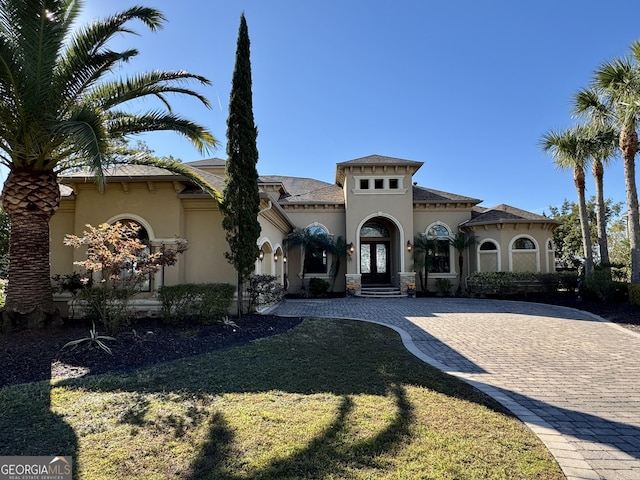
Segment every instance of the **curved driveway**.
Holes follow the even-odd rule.
[[[330,300],[286,300],[269,312],[284,316],[323,317],[365,320],[390,326],[400,333],[406,347],[424,361],[472,384],[502,403],[530,427],[554,455],[568,479],[640,479],[640,335],[601,319],[594,315],[569,308],[530,303],[475,299],[377,299],[346,298]]]

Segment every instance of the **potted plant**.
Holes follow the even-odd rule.
[[[348,296],[353,297],[354,297],[358,289],[359,288],[355,285],[347,285],[347,292]]]
[[[410,284],[408,285],[407,286],[407,295],[410,297],[414,297],[416,290],[415,284]]]

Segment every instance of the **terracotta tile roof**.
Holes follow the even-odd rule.
[[[490,208],[482,209],[480,208],[474,209],[473,214],[471,219],[464,223],[465,226],[481,225],[503,223],[549,223],[560,224],[560,222],[548,217],[523,210],[504,204]]]
[[[414,185],[413,186],[413,203],[468,203],[477,204],[481,202],[481,200],[473,198],[436,190]]]

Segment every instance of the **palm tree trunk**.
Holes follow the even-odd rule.
[[[591,238],[589,226],[588,213],[585,196],[585,187],[584,170],[580,167],[576,167],[574,170],[574,181],[578,195],[579,201],[579,211],[585,259],[585,274],[588,278],[593,272],[593,255]]]
[[[627,212],[631,258],[631,284],[640,284],[640,218],[638,210],[638,200],[635,173],[635,155],[637,151],[638,137],[637,133],[635,129],[625,128],[621,131],[619,144],[623,159],[627,206]]]
[[[11,171],[4,185],[2,196],[2,205],[10,220],[9,265],[9,275],[3,324],[3,329],[30,328],[41,328],[59,320],[59,314],[53,301],[53,291],[50,276],[50,245],[49,220],[58,208],[60,201],[60,193],[56,175],[52,172]]]
[[[595,180],[596,196],[596,215],[597,223],[598,241],[600,252],[600,259],[602,264],[610,264],[610,260],[608,248],[608,243],[606,231],[606,218],[605,203],[603,189],[603,183],[604,169],[601,159],[595,157],[592,168],[592,172]]]
[[[462,291],[463,271],[464,259],[463,252],[459,252],[458,260],[459,274],[459,281],[457,289],[457,294],[460,295]]]

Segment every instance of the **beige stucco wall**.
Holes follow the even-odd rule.
[[[418,205],[414,211],[414,229],[412,241],[418,236],[426,233],[429,227],[435,224],[440,224],[446,226],[452,236],[459,232],[459,225],[463,222],[471,219],[471,205],[464,205],[460,206],[450,205],[443,205],[436,207],[429,205]],[[429,273],[427,280],[427,288],[432,291],[435,290],[435,283],[437,278],[446,278],[450,280],[454,289],[457,287],[460,276],[458,261],[458,252],[452,247],[449,248],[450,262],[450,272],[446,273]],[[470,261],[469,254],[465,251],[463,265],[463,278],[469,275],[470,269],[474,265]]]
[[[497,255],[499,259],[498,263],[500,271],[535,271],[543,273],[550,273],[555,272],[554,255],[549,253],[548,244],[552,239],[553,234],[548,225],[530,223],[514,223],[516,224],[493,225],[475,227],[474,231],[478,244],[474,249],[474,253],[471,257],[472,265],[476,271],[483,271],[478,261],[480,244],[486,240],[492,240],[499,245]],[[518,252],[512,256],[511,245],[519,237],[530,238],[536,246],[536,250],[531,252],[525,251]],[[530,261],[519,262],[517,257],[520,253],[531,257]],[[535,270],[528,265],[535,266]]]
[[[330,205],[324,206],[295,205],[286,207],[285,211],[290,220],[299,228],[305,228],[315,225],[323,226],[333,238],[342,237],[347,245],[351,240],[345,234],[345,209],[341,206]],[[287,264],[286,269],[289,288],[289,292],[294,293],[299,291],[302,287],[302,253],[298,247],[287,253]],[[334,291],[341,292],[345,290],[346,286],[344,274],[349,263],[349,258],[343,258],[334,286]],[[312,277],[321,278],[331,283],[332,279],[328,272],[324,274],[306,274],[305,283]],[[328,260],[328,271],[334,259],[330,254]]]
[[[224,252],[228,251],[228,246],[222,226],[222,216],[213,199],[203,199],[183,200],[182,204],[184,208],[184,237],[189,241],[189,248],[184,254],[179,279],[167,278],[167,284],[182,283],[228,283],[235,285],[235,272],[233,267],[224,256]]]
[[[413,239],[413,214],[412,181],[411,170],[404,168],[399,171],[388,171],[372,166],[362,166],[345,171],[345,178],[343,188],[347,207],[345,221],[346,225],[345,230],[347,242],[353,242],[356,254],[351,262],[347,263],[347,273],[352,274],[360,274],[360,262],[358,253],[360,249],[360,230],[366,221],[378,218],[383,219],[391,228],[390,264],[392,284],[399,285],[400,279],[399,273],[409,271],[411,267],[411,253],[407,251],[406,246],[407,241]],[[392,189],[386,188],[378,191],[370,181],[370,188],[365,190],[360,187],[360,181],[367,178],[372,180],[381,179],[386,185],[389,178],[397,179],[399,183],[399,189]]]
[[[353,243],[355,252],[342,259],[334,291],[344,291],[346,284],[345,274],[359,276],[360,229],[367,220],[379,219],[390,226],[392,283],[400,286],[402,275],[413,271],[412,252],[407,251],[407,242],[424,233],[431,224],[445,224],[453,236],[458,232],[458,226],[471,218],[471,204],[413,204],[412,189],[412,167],[390,171],[370,166],[360,166],[345,172],[343,189],[346,205],[284,205],[284,218],[280,207],[263,197],[259,219],[262,231],[258,243],[265,254],[262,261],[256,261],[256,273],[274,275],[284,284],[287,279],[290,292],[295,293],[301,289],[302,256],[299,249],[286,251],[284,239],[294,225],[300,229],[319,224],[335,237],[342,237],[346,244]],[[96,225],[121,219],[137,220],[146,228],[154,245],[169,243],[177,237],[186,238],[190,248],[180,257],[177,265],[165,269],[161,276],[155,275],[153,289],[162,284],[221,282],[235,284],[235,271],[223,256],[228,247],[221,223],[222,216],[215,201],[209,197],[181,195],[182,183],[169,181],[139,181],[129,179],[125,182],[111,182],[102,193],[91,183],[73,184],[76,197],[63,200],[51,223],[51,265],[53,274],[66,274],[78,269],[72,262],[84,259],[84,253],[62,245],[62,239],[66,233],[81,235],[86,224]],[[539,272],[554,272],[553,255],[546,250],[553,233],[550,225],[528,223],[483,226],[473,229],[478,241],[491,239],[499,245],[497,265],[504,271],[523,269],[522,265],[533,264]],[[534,262],[514,260],[510,250],[511,242],[519,236],[531,238],[537,246]],[[436,278],[449,278],[456,287],[458,276],[457,251],[450,248],[451,272],[430,275],[428,288],[432,290]],[[359,189],[359,180],[363,178],[387,180],[393,178],[399,181],[399,188]],[[472,247],[464,259],[463,279],[479,268],[478,247]],[[307,274],[306,280],[313,276],[333,281],[328,272],[324,274]],[[334,260],[329,257],[328,270]],[[282,260],[286,253],[288,263]],[[524,254],[531,257],[532,251]]]
[[[228,248],[221,225],[221,215],[214,200],[209,198],[180,199],[179,186],[171,182],[155,182],[151,185],[146,182],[129,182],[124,186],[119,183],[110,183],[101,194],[93,184],[75,184],[76,200],[65,200],[62,207],[53,217],[51,223],[52,273],[66,274],[74,270],[73,261],[84,260],[84,252],[62,245],[60,240],[67,232],[81,236],[87,224],[96,225],[106,222],[113,222],[122,219],[132,219],[141,223],[147,230],[153,245],[171,244],[176,237],[185,238],[189,245],[188,250],[180,256],[177,264],[163,269],[164,284],[215,282],[235,283],[233,270],[224,257],[224,253]],[[153,287],[157,288],[162,280],[156,275]]]

